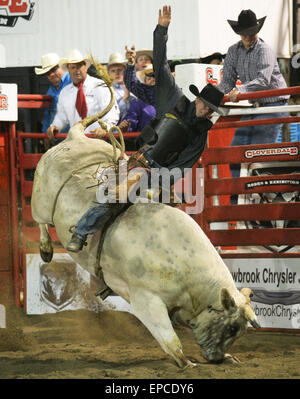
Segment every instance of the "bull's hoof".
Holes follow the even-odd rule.
[[[225,354],[224,358],[224,362],[225,362],[232,364],[240,364],[241,362],[238,358],[229,354]]]
[[[47,252],[43,251],[40,247],[40,255],[43,261],[47,263],[50,263],[53,257],[53,250],[52,248],[50,252]]]
[[[196,367],[198,364],[196,363],[194,363],[189,360],[188,359],[186,364],[182,369],[182,370],[186,370],[187,369]]]

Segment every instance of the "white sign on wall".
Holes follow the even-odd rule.
[[[0,0],[0,34],[19,34],[28,33],[32,34],[38,32],[38,0],[33,1],[29,0]]]
[[[118,296],[109,296],[103,301],[96,297],[94,290],[91,289],[91,275],[71,258],[67,253],[56,253],[50,263],[45,263],[41,258],[39,254],[26,254],[26,314],[33,314],[55,313],[60,311],[69,310],[87,309],[93,311],[98,312],[106,310],[130,311],[130,305],[122,298]]]
[[[195,100],[195,96],[189,91],[189,85],[192,84],[196,85],[199,89],[201,91],[204,86],[209,83],[216,85],[216,86],[220,84],[222,80],[223,65],[208,64],[191,63],[189,64],[176,65],[175,70],[175,79],[177,84],[182,90],[185,96],[191,101]]]
[[[191,101],[195,100],[195,96],[190,92],[189,87],[192,84],[196,85],[201,92],[202,88],[209,83],[218,86],[221,82],[223,78],[223,65],[209,64],[189,63],[191,64],[183,64],[175,66],[175,80],[177,84],[182,90],[185,96]],[[249,106],[248,100],[244,100],[239,102],[239,106]],[[235,103],[227,102],[226,105],[236,105]],[[237,87],[242,83],[238,80],[236,83]]]
[[[251,303],[255,313],[262,328],[277,328],[300,329],[300,278],[299,259],[289,258],[259,258],[247,259],[243,258],[241,259],[224,259],[224,260],[232,275],[238,289],[245,287],[251,288],[254,294],[251,299]]]
[[[4,84],[0,83],[0,121],[17,121],[18,119],[18,115],[17,94],[17,84]]]

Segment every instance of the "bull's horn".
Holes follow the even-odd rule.
[[[256,329],[261,328],[261,327],[257,321],[255,320],[250,321],[252,320],[249,320],[249,321],[252,326],[252,327]]]
[[[240,292],[244,295],[247,300],[247,303],[250,303],[250,299],[253,295],[253,291],[249,288],[242,288]]]
[[[252,305],[247,304],[243,306],[243,313],[245,318],[252,326],[253,327],[257,329],[258,328],[260,328],[260,326],[257,320],[257,318],[251,306]]]

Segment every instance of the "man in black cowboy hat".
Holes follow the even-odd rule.
[[[196,97],[195,101],[191,102],[184,96],[182,91],[176,84],[168,63],[166,55],[167,32],[171,19],[171,10],[170,6],[164,6],[162,12],[160,9],[158,24],[154,32],[154,57],[153,62],[156,84],[156,107],[157,117],[154,122],[142,131],[138,141],[140,149],[129,159],[128,166],[141,167],[148,170],[157,171],[175,169],[185,172],[187,168],[192,168],[200,157],[205,147],[208,130],[214,125],[210,119],[214,111],[222,115],[222,110],[218,108],[222,101],[224,94],[214,86],[210,84],[206,85],[201,91],[194,85],[190,85],[189,89]],[[93,233],[102,227],[114,211],[118,209],[118,203],[116,207],[112,204],[106,203],[92,208],[81,218],[67,247],[68,251],[77,252],[82,249],[88,234]],[[137,181],[131,180],[126,183],[128,192]],[[169,181],[172,185],[175,180]]]
[[[283,88],[287,87],[285,80],[280,71],[276,56],[271,47],[257,36],[263,25],[267,16],[258,19],[252,10],[244,10],[239,14],[238,21],[227,20],[229,24],[236,34],[240,35],[241,40],[229,48],[224,61],[223,74],[223,79],[218,88],[230,97],[231,101],[236,102],[239,93],[251,92],[263,90]],[[231,146],[241,145],[267,143],[275,143],[280,131],[281,125],[261,125],[237,128]],[[262,98],[258,100],[251,100],[254,106],[262,107],[287,105],[289,95],[282,95],[276,97]],[[247,120],[282,117],[282,113],[267,114],[263,114],[263,107],[262,114],[246,116],[240,120]],[[231,165],[231,172],[233,177],[238,177],[240,173],[240,164],[235,165]],[[241,82],[241,85],[236,85],[238,78]],[[237,199],[233,199],[234,204]]]

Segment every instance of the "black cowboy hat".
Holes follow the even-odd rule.
[[[212,60],[216,59],[222,62],[226,55],[227,54],[221,54],[220,52],[216,52],[206,57],[202,58],[200,58],[200,61],[201,63],[210,64]]]
[[[224,96],[224,94],[218,89],[213,85],[210,83],[203,88],[201,92],[199,92],[199,90],[195,85],[191,85],[190,84],[189,89],[193,95],[194,94],[197,97],[202,100],[204,104],[214,111],[220,114],[220,115],[224,115],[224,111],[222,109],[218,108],[220,105]]]
[[[240,35],[254,35],[260,31],[263,25],[266,18],[266,16],[257,20],[256,15],[253,11],[249,9],[250,10],[242,10],[240,14],[239,13],[238,21],[227,20],[230,25],[234,31],[236,33]]]

